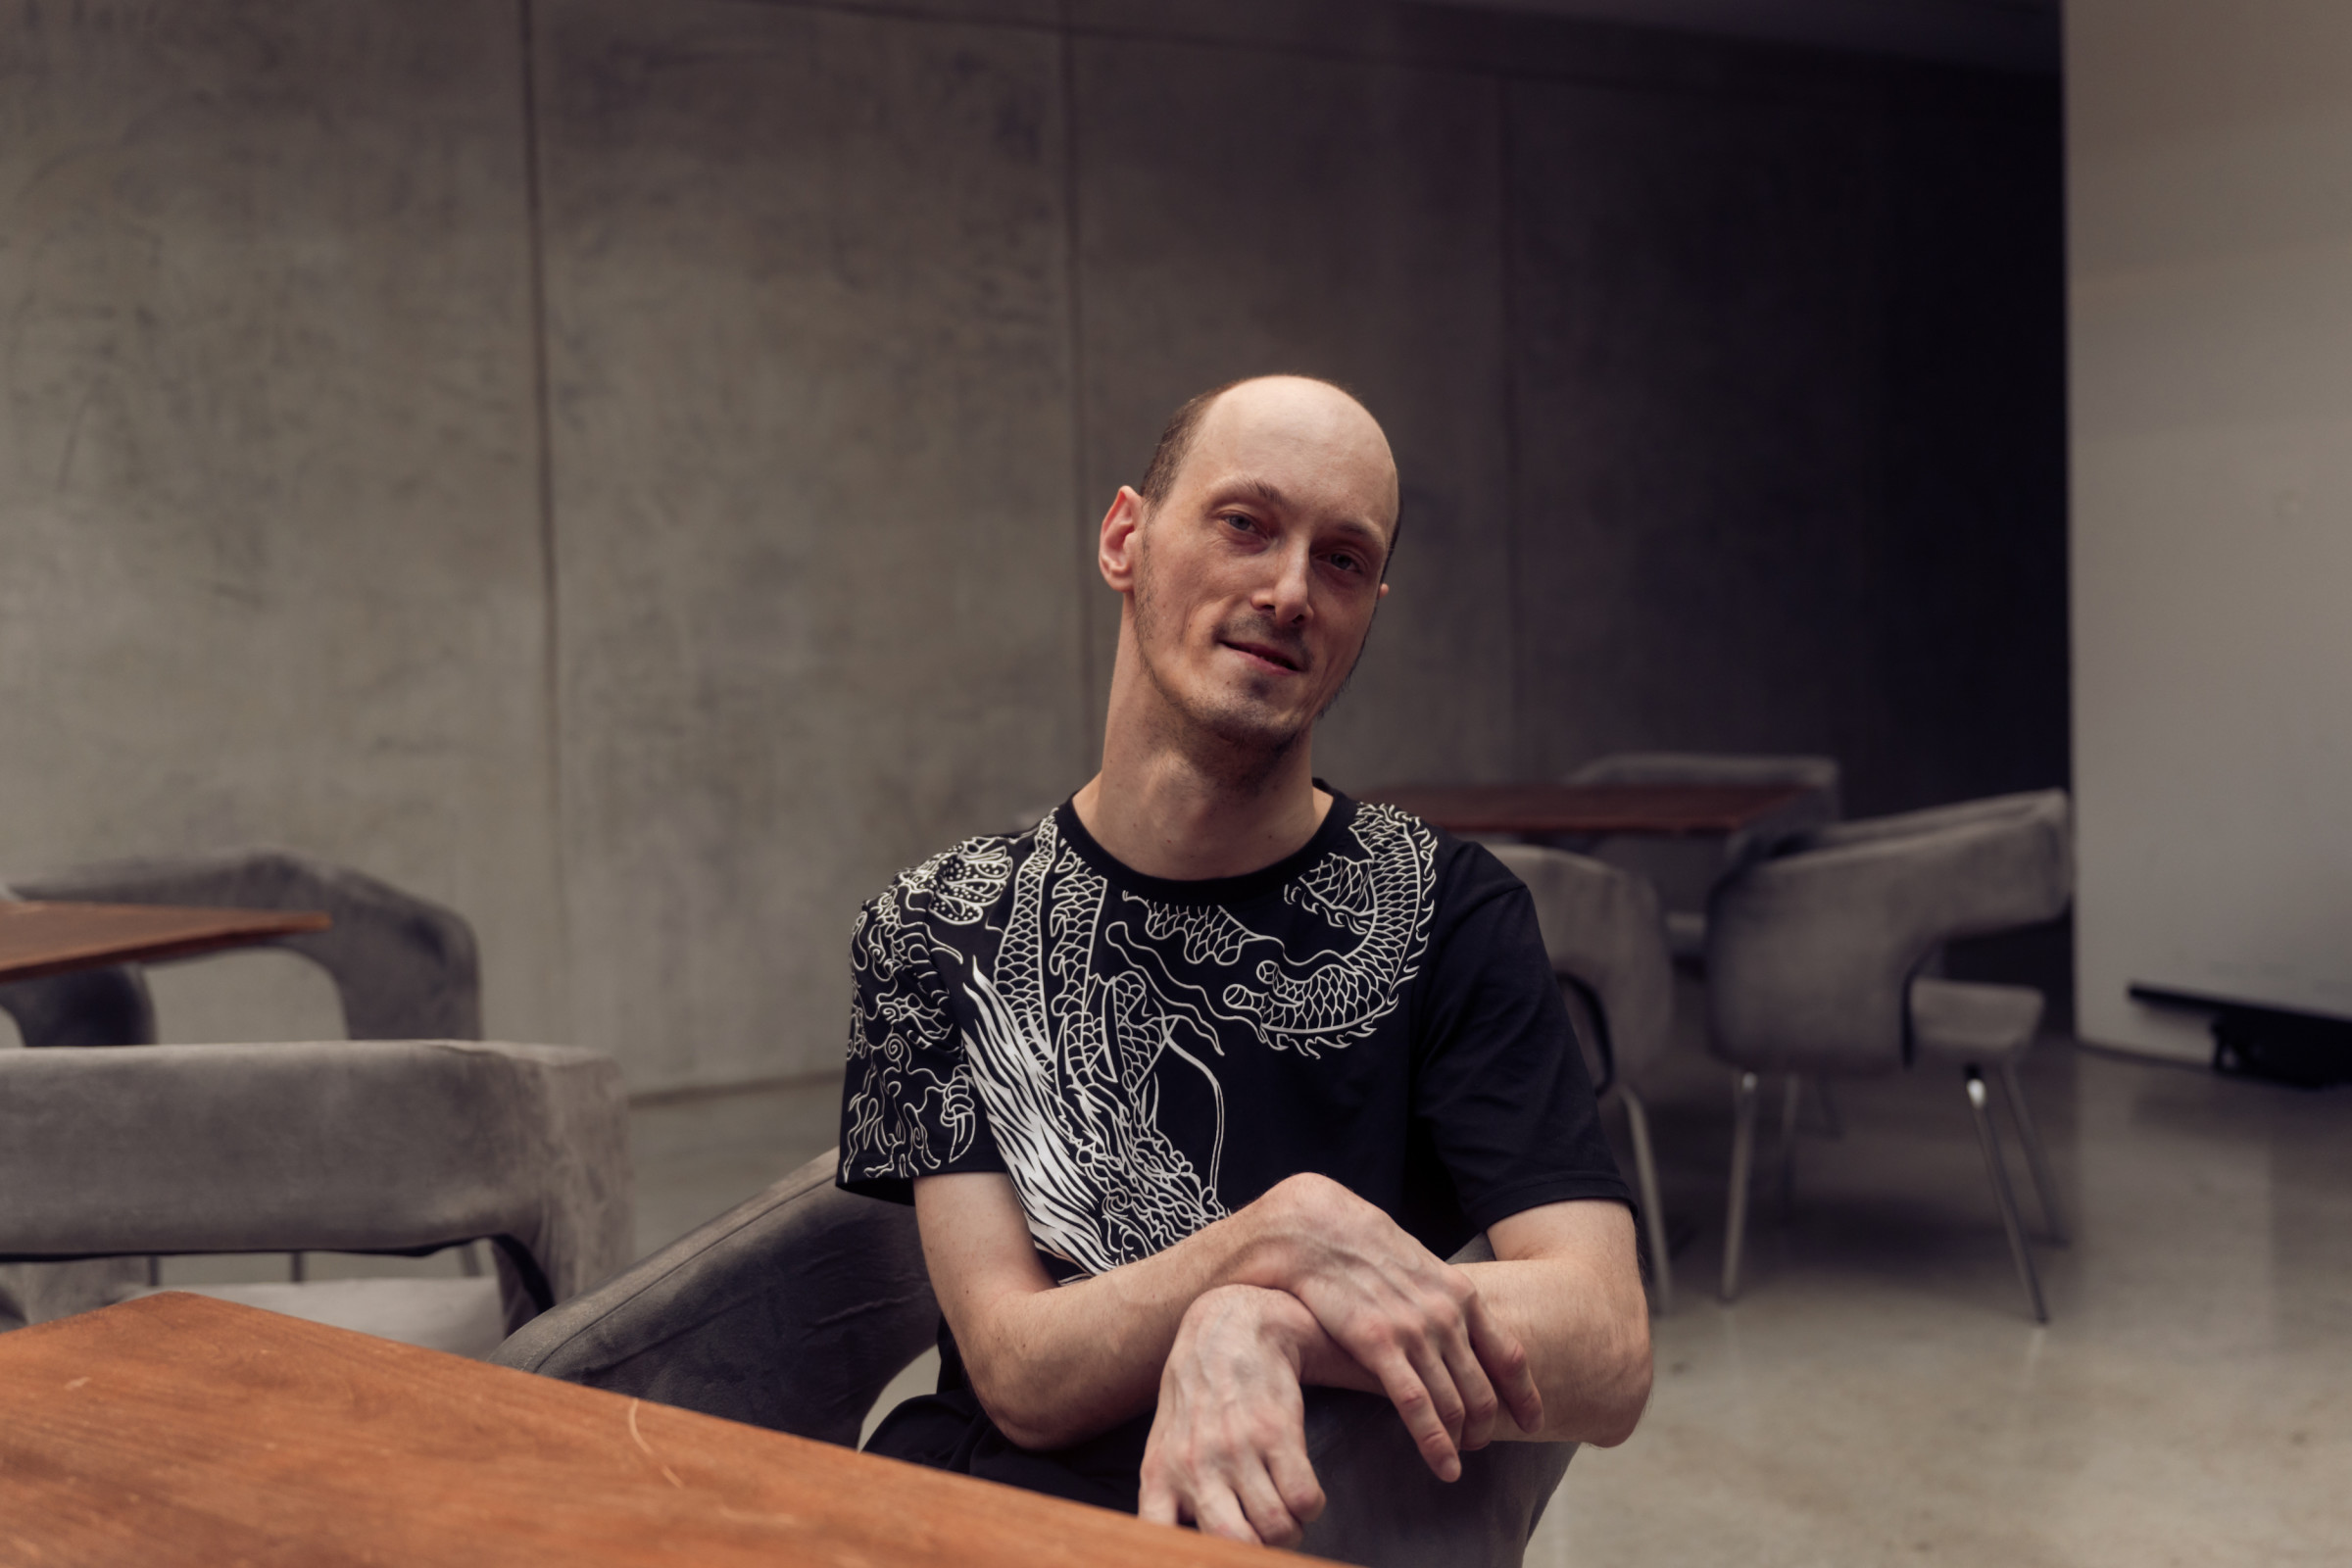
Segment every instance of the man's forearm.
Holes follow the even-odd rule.
[[[939,1255],[972,1235],[974,1216],[961,1214],[923,1227],[934,1280],[967,1281],[960,1299],[943,1299],[976,1393],[1005,1437],[1025,1448],[1054,1448],[1103,1431],[1152,1407],[1168,1354],[1189,1306],[1209,1290],[1267,1272],[1268,1216],[1254,1205],[1145,1259],[1058,1289],[1023,1289],[995,1275],[974,1279],[969,1269],[942,1268]]]
[[[1491,1234],[1497,1251],[1539,1252],[1516,1260],[1462,1264],[1489,1309],[1522,1344],[1543,1398],[1542,1430],[1524,1434],[1507,1422],[1496,1423],[1496,1438],[1589,1442],[1607,1447],[1629,1437],[1646,1402],[1652,1377],[1647,1306],[1633,1260],[1632,1223],[1628,1211],[1613,1203],[1565,1205],[1497,1223]],[[1597,1240],[1598,1246],[1576,1246],[1570,1238]]]

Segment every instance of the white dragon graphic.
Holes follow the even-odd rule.
[[[1284,888],[1284,897],[1353,942],[1298,956],[1219,906],[1167,904],[1118,892],[1062,841],[1052,815],[1022,839],[975,839],[909,871],[861,916],[856,947],[873,1002],[854,1018],[849,1054],[867,1069],[852,1104],[843,1164],[854,1173],[916,1176],[962,1152],[971,1139],[971,1097],[977,1095],[1041,1249],[1091,1274],[1151,1254],[1226,1214],[1216,1189],[1224,1137],[1224,1091],[1210,1062],[1224,1052],[1218,1022],[1238,1026],[1269,1049],[1314,1058],[1365,1039],[1394,1007],[1425,951],[1434,905],[1435,837],[1423,825],[1387,807],[1359,806],[1348,828],[1359,855],[1330,854]],[[1173,1056],[1205,1079],[1216,1128],[1202,1168],[1159,1127],[1160,1062]],[[928,943],[905,911],[912,900],[944,925],[970,927],[1005,907],[992,972],[945,943]],[[950,1031],[946,987],[961,989],[971,1013],[959,1069],[947,1078],[915,1061],[914,1037],[940,1043]],[[1179,952],[1185,965],[1232,974],[1216,996],[1171,971],[1161,949]],[[950,1128],[952,1149],[934,1150],[932,1128]],[[1142,939],[1123,916],[1140,910]]]

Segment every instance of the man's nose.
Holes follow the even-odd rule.
[[[1310,560],[1305,541],[1275,552],[1271,575],[1263,582],[1254,598],[1254,606],[1279,625],[1290,625],[1305,620],[1310,612]]]

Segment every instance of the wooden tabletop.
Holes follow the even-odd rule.
[[[729,1565],[934,1565],[981,1568],[1112,1564],[1183,1568],[1268,1563],[1264,1552],[1118,1514],[205,1298],[165,1294],[0,1336],[0,1560],[12,1564],[406,1564]]]
[[[151,961],[187,956],[284,935],[327,929],[330,917],[318,911],[0,901],[0,982],[31,979],[81,968],[127,961]]]
[[[1582,784],[1523,782],[1519,783],[1400,785],[1365,791],[1363,799],[1396,806],[1448,831],[1550,835],[1724,835],[1749,827],[1810,794],[1803,786],[1705,784]]]

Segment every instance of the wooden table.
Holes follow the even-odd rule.
[[[15,1564],[377,1564],[745,1565],[959,1565],[963,1568],[1112,1564],[1182,1568],[1269,1563],[1263,1552],[1118,1514],[205,1298],[168,1293],[0,1336],[0,1561]]]
[[[1522,783],[1396,785],[1363,792],[1366,800],[1395,805],[1447,831],[1532,835],[1641,835],[1667,836],[1725,835],[1752,827],[1811,794],[1804,786],[1702,784],[1581,784],[1526,782]]]
[[[178,958],[290,934],[325,930],[330,916],[318,911],[65,903],[0,902],[0,982],[24,980],[112,963]]]

